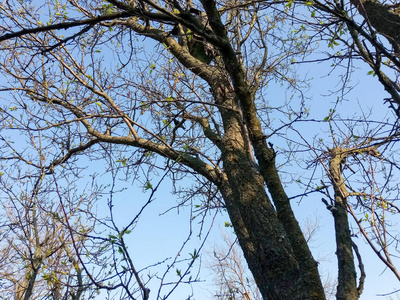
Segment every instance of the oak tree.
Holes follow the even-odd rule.
[[[277,165],[277,152],[272,140],[307,114],[301,87],[301,80],[292,73],[294,63],[312,52],[312,38],[307,34],[315,28],[319,34],[328,32],[329,46],[335,46],[338,40],[368,63],[391,96],[389,103],[398,104],[398,85],[381,70],[383,64],[388,68],[397,68],[397,39],[387,27],[387,33],[372,21],[360,25],[345,11],[343,2],[301,2],[301,13],[312,11],[313,22],[291,16],[294,0],[285,3],[261,1],[223,1],[203,0],[196,2],[136,0],[49,1],[40,4],[24,1],[6,1],[1,4],[1,71],[5,78],[1,83],[5,102],[2,108],[2,157],[5,170],[8,162],[16,162],[33,169],[47,178],[66,170],[78,178],[79,161],[104,161],[115,179],[116,170],[123,168],[127,177],[142,181],[146,190],[157,191],[148,174],[162,174],[170,177],[174,186],[183,178],[192,178],[195,183],[187,194],[202,201],[197,207],[203,215],[215,208],[226,210],[245,258],[264,299],[326,299],[316,263],[294,213]],[[348,148],[345,143],[329,149],[330,167],[327,172],[334,194],[331,205],[336,208],[335,216],[339,264],[338,299],[357,299],[362,289],[357,286],[349,223],[347,217],[349,208],[340,171],[347,156],[373,152],[380,144],[356,144]],[[126,245],[127,236],[139,217],[141,210],[126,227],[120,228],[113,217],[109,227],[117,233],[107,237],[85,238],[107,243],[113,257],[122,256],[121,262],[115,259],[112,268],[116,284],[107,284],[108,275],[96,277],[85,264],[85,255],[79,251],[75,253],[89,282],[98,290],[111,290],[120,288],[127,297],[149,299],[151,291],[146,285],[146,280],[135,267]],[[300,94],[300,102],[290,104],[284,99],[267,100],[268,89],[275,81]],[[35,156],[20,141],[14,148],[11,133],[17,131],[40,150]],[[274,124],[270,117],[275,110],[288,118],[280,125]],[[178,280],[173,286],[185,281],[191,282],[188,271],[177,270]],[[77,231],[65,220],[65,225],[72,237],[86,235]],[[369,20],[369,12],[361,10],[360,3],[351,3],[345,7],[357,6],[360,14]],[[393,49],[377,38],[372,28],[387,38]],[[6,174],[12,179],[25,176],[8,170]],[[292,25],[306,23],[309,27],[293,31]],[[198,257],[196,250],[188,261],[189,269]],[[325,59],[344,59],[338,53]],[[166,299],[173,291],[165,295],[157,294],[157,299]],[[365,48],[371,45],[376,49],[375,55]],[[394,142],[393,133],[384,142]],[[349,37],[343,31],[343,26],[348,26]],[[363,43],[358,36],[366,39],[370,45]],[[383,62],[382,57],[388,58],[390,63]],[[151,196],[143,209],[152,202]],[[317,22],[327,19],[333,22]]]

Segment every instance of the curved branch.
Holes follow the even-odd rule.
[[[106,21],[113,20],[119,18],[126,18],[132,16],[132,13],[126,12],[119,12],[87,19],[83,20],[64,22],[50,25],[31,28],[25,28],[19,31],[5,34],[0,37],[0,42],[8,40],[30,34],[38,33],[43,32],[47,32],[53,30],[68,29],[80,26],[97,24],[101,22]]]

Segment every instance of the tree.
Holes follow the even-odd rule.
[[[397,190],[391,184],[394,179],[392,169],[398,167],[393,160],[377,150],[383,148],[383,152],[390,148],[387,144],[397,139],[399,111],[399,65],[398,57],[399,51],[398,28],[400,17],[397,3],[382,3],[378,1],[334,1],[324,2],[314,1],[310,6],[311,16],[315,21],[314,25],[318,33],[326,33],[330,48],[336,50],[325,59],[333,60],[333,67],[343,66],[347,62],[347,73],[343,82],[342,94],[349,86],[348,81],[356,60],[361,60],[367,63],[372,70],[367,73],[376,77],[390,97],[383,99],[393,110],[398,119],[385,130],[390,133],[379,136],[381,129],[386,127],[383,123],[373,129],[364,129],[363,135],[355,134],[355,125],[346,125],[348,133],[339,128],[335,133],[334,126],[339,127],[336,122],[330,126],[333,148],[328,149],[329,153],[319,150],[318,159],[323,165],[334,189],[334,195],[329,202],[323,200],[328,207],[332,207],[334,216],[339,266],[339,280],[337,298],[344,299],[349,293],[358,294],[363,285],[362,281],[365,275],[360,260],[361,275],[359,288],[355,284],[356,277],[351,248],[353,243],[348,228],[347,214],[349,211],[355,222],[373,250],[399,280],[399,273],[391,260],[393,253],[389,249],[392,242],[397,243],[398,235],[387,234],[389,223],[386,219],[388,214],[398,212],[398,206],[389,200]],[[352,183],[344,175],[346,168],[354,174],[361,174],[366,186]],[[353,208],[359,205],[364,209],[364,218],[355,215]],[[357,197],[357,202],[350,206],[348,202],[350,197]],[[323,120],[331,122],[335,111],[331,110],[330,115]],[[376,169],[381,171],[381,177],[377,180]],[[341,132],[341,142],[336,137],[338,131]],[[328,158],[328,164],[324,164],[322,157]],[[361,258],[356,247],[355,250],[357,257]],[[374,158],[380,163],[373,162]],[[368,166],[363,165],[368,161]]]
[[[0,220],[1,253],[0,272],[1,276],[0,283],[2,290],[0,294],[2,298],[27,299],[37,299],[45,297],[55,299],[81,299],[82,294],[87,290],[87,284],[83,278],[81,264],[76,255],[76,251],[83,252],[83,244],[85,244],[85,236],[93,230],[93,224],[81,221],[85,211],[92,205],[92,201],[96,194],[94,189],[87,195],[83,194],[77,197],[69,187],[65,192],[66,207],[63,203],[58,204],[51,196],[53,180],[46,180],[45,171],[41,174],[27,173],[16,182],[5,177],[19,171],[18,164],[13,163],[7,173],[2,175],[1,185],[2,189],[1,203],[2,213]],[[65,226],[65,222],[71,222],[75,220],[72,226]],[[81,233],[80,237],[71,237],[77,232]],[[74,183],[70,182],[70,188]],[[66,176],[65,172],[62,176]]]
[[[237,299],[254,300],[261,299],[260,293],[247,267],[243,258],[243,254],[238,246],[237,241],[233,241],[232,238],[225,233],[222,233],[223,239],[223,244],[214,247],[213,252],[210,256],[209,268],[212,270],[215,277],[215,284],[217,288],[215,295],[215,299]]]
[[[303,100],[296,108],[280,100],[270,104],[264,99],[269,84],[275,80],[301,93],[301,80],[291,77],[291,64],[310,52],[310,39],[305,31],[290,31],[292,20],[288,15],[294,2],[290,1],[284,5],[277,3],[228,1],[219,3],[208,0],[193,3],[140,1],[68,1],[49,1],[40,7],[24,1],[5,1],[1,7],[2,49],[6,54],[0,64],[1,73],[7,78],[1,90],[11,99],[2,108],[4,158],[40,170],[46,177],[65,168],[77,176],[76,166],[83,153],[91,160],[103,159],[110,163],[110,170],[123,168],[129,178],[138,178],[139,171],[145,164],[144,188],[155,192],[149,173],[161,171],[175,183],[181,178],[194,178],[197,184],[189,191],[179,190],[181,197],[196,195],[204,200],[198,207],[204,215],[213,207],[223,207],[227,212],[247,262],[264,299],[326,299],[317,266],[294,214],[276,164],[277,152],[271,141],[279,133],[303,118],[306,113]],[[335,208],[340,212],[335,219],[342,228],[336,227],[339,262],[338,299],[355,299],[359,297],[352,251],[346,199],[340,199],[340,173],[335,173],[344,162],[340,147],[330,151],[331,167],[328,171],[334,191]],[[306,2],[308,6],[321,12],[315,19],[336,18],[334,23],[311,24],[320,32],[331,31],[330,46],[342,37],[342,25],[346,24],[361,57],[368,62],[394,100],[397,90],[380,70],[382,53],[394,63],[398,60],[371,34],[364,37],[381,52],[372,59],[369,52],[363,53],[363,44],[358,45],[358,35],[353,31],[364,32],[342,10],[338,13],[341,3],[327,4]],[[149,299],[149,288],[134,266],[124,242],[137,217],[129,225],[121,229],[113,222],[112,229],[118,234],[97,240],[108,242],[113,256],[121,255],[121,262],[114,258],[114,273],[120,284],[106,286],[102,280],[93,276],[78,253],[86,275],[96,288],[109,290],[121,287],[128,297]],[[9,130],[20,130],[21,134],[36,132],[27,138],[46,150],[32,157],[27,150],[15,151],[10,144]],[[271,126],[270,112],[283,111],[288,120],[281,126]],[[190,269],[199,255],[196,250],[188,261]],[[178,271],[179,283],[189,276],[187,272]],[[355,49],[351,41],[345,40],[350,49]],[[38,162],[45,152],[44,163]]]
[[[330,185],[333,189],[333,195],[330,194],[325,182],[319,178],[316,189],[323,192],[328,199],[322,198],[323,203],[332,214],[335,228],[338,262],[339,268],[338,285],[336,297],[342,300],[352,293],[356,299],[361,294],[364,286],[365,272],[362,257],[352,237],[362,234],[379,258],[394,274],[400,280],[399,273],[392,261],[396,251],[396,246],[391,246],[398,241],[398,234],[396,230],[390,231],[392,216],[398,213],[398,207],[392,199],[397,199],[398,191],[393,169],[398,167],[393,159],[376,150],[382,148],[387,150],[387,145],[397,138],[397,134],[386,137],[379,137],[380,133],[388,129],[391,130],[393,125],[381,123],[375,127],[368,120],[362,131],[359,124],[365,122],[357,121],[358,125],[352,124],[347,124],[347,132],[339,125],[343,120],[334,120],[331,115],[328,121],[334,147],[326,149],[326,143],[321,141],[315,145],[307,145],[315,155],[314,163],[320,164],[325,171]],[[352,234],[350,223],[348,219],[348,211],[359,228],[358,232],[354,230]],[[354,259],[356,255],[360,269],[359,284],[355,283],[357,279]],[[357,215],[353,210],[360,205],[362,213]]]
[[[313,25],[319,34],[325,34],[330,46],[332,49],[340,47],[340,50],[336,50],[326,59],[331,59],[335,61],[334,65],[339,66],[344,62],[348,61],[350,66],[354,61],[359,60],[365,61],[372,70],[369,74],[377,77],[379,81],[390,97],[383,99],[395,112],[399,118],[399,107],[400,102],[398,76],[400,65],[398,58],[399,54],[399,49],[398,26],[400,19],[398,4],[394,2],[390,3],[375,1],[363,1],[353,0],[348,2],[340,1],[332,1],[324,2],[314,1],[308,5],[311,11],[311,15],[314,20]]]

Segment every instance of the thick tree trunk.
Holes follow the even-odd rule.
[[[296,260],[299,264],[300,272],[303,281],[313,285],[316,287],[319,285],[320,289],[315,291],[315,295],[319,297],[325,297],[321,282],[317,264],[312,255],[302,231],[298,223],[290,204],[290,201],[284,190],[277,170],[275,164],[275,153],[269,161],[270,162],[265,161],[265,166],[261,167],[262,173],[269,192],[276,208],[278,218],[284,229],[289,241],[290,241]],[[268,150],[272,151],[274,150],[266,148]]]
[[[236,151],[237,155],[228,154],[230,162],[225,164],[226,168],[231,170],[229,178],[229,186],[222,189],[228,212],[247,261],[264,299],[325,299],[320,283],[305,281],[297,257],[270,201],[265,191],[262,177],[256,173],[246,158],[245,153]]]
[[[299,299],[325,299],[325,297],[318,270],[317,264],[312,255],[299,225],[291,208],[290,202],[282,185],[275,163],[275,153],[273,149],[267,145],[266,139],[263,133],[260,122],[258,118],[254,102],[254,97],[248,84],[244,78],[237,78],[236,96],[240,103],[240,108],[243,112],[243,121],[247,125],[250,142],[259,164],[259,170],[261,177],[267,187],[275,206],[274,217],[283,231],[285,237],[291,245],[292,254],[298,266],[298,276],[297,280],[302,284],[306,283],[307,286],[312,286],[305,295],[298,291]],[[265,195],[266,201],[272,206],[270,199]],[[265,194],[265,187],[263,183],[262,188]],[[236,74],[232,69],[232,77]]]
[[[394,10],[392,6],[385,5],[376,0],[351,0],[351,3],[356,7],[359,12],[366,20],[376,31],[385,36],[392,45],[397,56],[400,56],[400,7],[396,7]]]
[[[308,256],[312,257],[310,253],[304,254],[302,248],[294,247],[282,223],[291,220],[280,220],[277,213],[268,196],[265,189],[263,176],[254,168],[245,145],[242,122],[237,112],[239,108],[234,99],[228,99],[229,93],[225,93],[225,99],[221,99],[224,105],[232,108],[221,112],[223,116],[225,133],[223,141],[223,159],[225,172],[228,180],[220,188],[225,200],[226,206],[239,241],[247,261],[264,299],[325,299],[323,289],[318,274],[316,263],[311,267],[316,274],[317,280],[309,280],[309,276],[305,276],[302,267],[303,262],[299,258]]]

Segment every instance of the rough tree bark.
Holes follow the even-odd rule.
[[[338,284],[336,298],[340,300],[350,300],[359,298],[359,294],[357,289],[356,274],[352,245],[352,241],[351,236],[347,210],[347,197],[349,196],[342,173],[342,165],[349,152],[347,149],[339,148],[330,149],[329,169],[334,191],[334,205],[336,209],[332,213],[334,218],[336,241],[337,248],[336,253],[338,260],[338,268],[339,272],[338,279]]]
[[[356,7],[359,12],[366,20],[375,30],[387,38],[387,39],[392,45],[395,52],[397,56],[400,56],[400,9],[398,5],[394,7],[389,5],[382,4],[382,3],[376,0],[351,0],[351,3]]]

